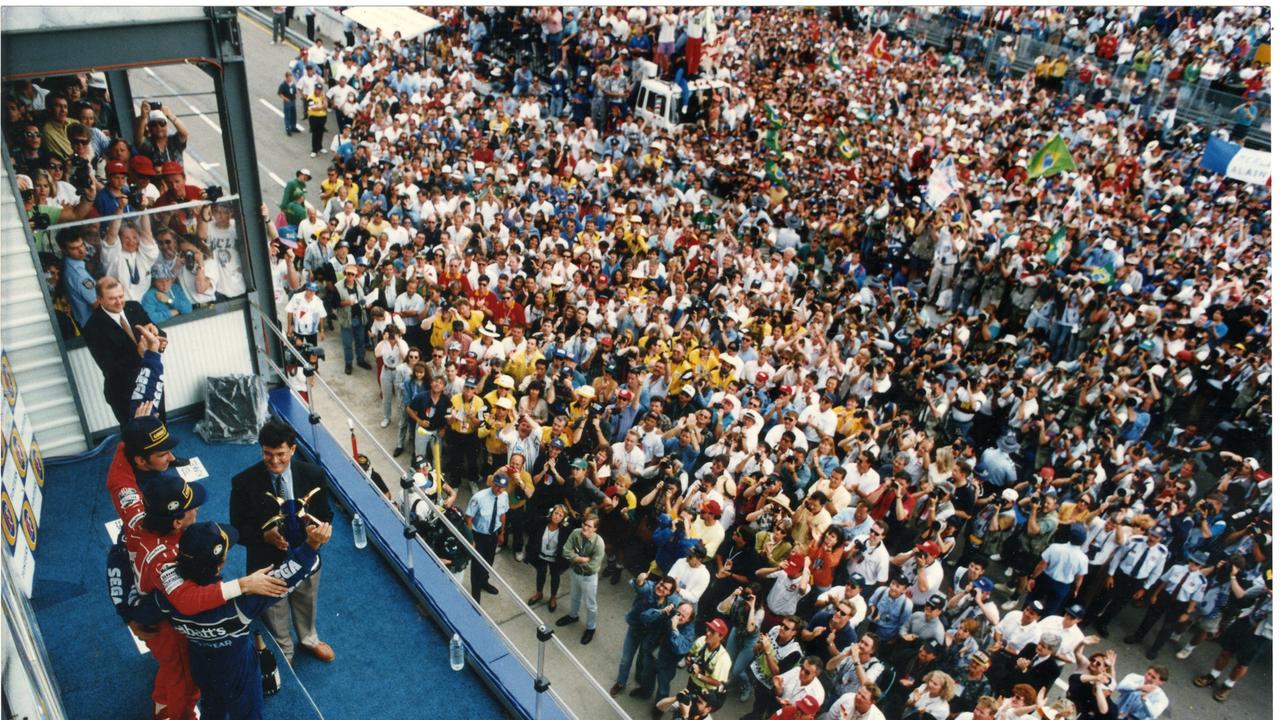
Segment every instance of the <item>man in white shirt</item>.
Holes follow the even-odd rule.
[[[1168,698],[1162,687],[1168,678],[1168,670],[1163,666],[1152,665],[1142,674],[1133,673],[1126,676],[1118,683],[1113,701],[1117,704],[1118,718],[1130,718],[1134,720],[1155,720],[1167,709],[1169,702]]]
[[[324,341],[323,320],[327,314],[323,302],[317,294],[318,286],[313,282],[308,282],[304,287],[304,292],[294,295],[286,306],[287,322],[287,331],[291,334],[296,334],[309,344],[314,344]]]
[[[944,569],[939,561],[940,549],[936,542],[926,541],[915,546],[913,550],[900,554],[891,561],[902,568],[903,576],[909,584],[907,594],[916,610],[921,610],[932,595],[939,591],[944,577]]]

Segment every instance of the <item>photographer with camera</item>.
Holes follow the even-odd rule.
[[[184,163],[183,154],[187,146],[189,135],[187,128],[173,112],[171,107],[163,106],[159,100],[142,101],[135,121],[134,136],[134,144],[138,149],[138,153],[149,157],[155,166],[159,167],[168,162]],[[171,123],[176,134],[171,136],[168,131]]]

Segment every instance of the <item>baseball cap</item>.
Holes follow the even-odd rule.
[[[1031,610],[1043,616],[1045,609],[1044,605],[1040,600],[1036,600],[1029,603],[1024,606],[1024,611]]]
[[[714,618],[706,623],[706,630],[714,632],[722,637],[726,637],[728,634],[728,629],[726,624],[721,618]]]
[[[625,402],[629,401],[634,397],[630,390],[623,388],[618,391],[618,398]]]
[[[937,655],[941,653],[942,647],[938,640],[930,639],[923,643],[922,647],[933,655]]]
[[[123,174],[127,173],[128,169],[125,163],[118,161],[111,161],[106,164],[106,175],[119,174]]]
[[[207,496],[205,487],[198,483],[188,483],[179,476],[176,471],[170,469],[146,478],[140,483],[145,507],[149,514],[162,516],[177,517],[203,504]]]
[[[722,509],[719,503],[714,500],[708,500],[702,504],[701,511],[712,515],[718,517],[721,515]]]
[[[180,558],[189,558],[197,562],[213,564],[222,562],[232,546],[238,542],[238,533],[234,527],[229,524],[224,525],[213,521],[206,521],[196,523],[185,529],[179,541],[178,554]]]
[[[796,709],[800,714],[810,715],[815,714],[821,707],[820,701],[812,695],[807,694],[794,705]],[[714,621],[723,623],[718,618]]]
[[[850,573],[847,585],[860,588],[865,587],[865,578],[859,573]]]
[[[1072,604],[1065,609],[1065,615],[1066,615],[1078,618],[1085,618],[1085,608],[1079,604]]]
[[[501,397],[496,400],[495,405],[508,410],[514,409],[515,405],[513,400],[509,397]]]
[[[784,563],[783,568],[789,578],[793,578],[797,577],[804,571],[805,556],[798,552],[792,552]]]
[[[989,578],[984,576],[974,580],[973,585],[974,589],[984,593],[989,593],[993,591],[994,587],[994,582]]]
[[[929,597],[925,604],[929,607],[936,609],[941,609],[945,607],[946,601],[942,595],[935,593]]]
[[[499,473],[494,476],[493,480],[493,484],[495,487],[504,488],[508,485],[508,478],[506,474],[502,473]]]
[[[134,155],[129,162],[129,168],[135,173],[139,175],[151,177],[157,174],[154,166],[150,158],[144,155]]]
[[[159,122],[165,122],[168,120],[162,110],[151,110],[148,114],[148,123]]]
[[[317,292],[319,288],[318,284],[313,281],[309,281],[304,285],[304,289],[314,292]]]
[[[1209,558],[1207,554],[1201,551],[1191,551],[1186,554],[1187,562],[1203,566],[1209,563]]]
[[[297,171],[296,175],[304,175],[308,177],[309,180],[312,176],[310,169],[302,168]]]
[[[1069,535],[1070,533],[1070,542],[1075,545],[1083,545],[1087,539],[1087,532],[1084,526],[1079,523],[1075,523],[1070,526]]]
[[[550,444],[552,448],[563,449],[565,446],[563,439],[559,437],[552,438],[551,444]]]
[[[123,440],[127,455],[142,455],[174,449],[178,444],[177,440],[170,435],[165,424],[157,416],[144,416],[130,419],[123,430]]]
[[[915,548],[918,552],[922,552],[934,558],[939,557],[941,553],[940,549],[936,542],[932,541],[928,541],[918,544]]]
[[[182,165],[175,161],[166,161],[161,166],[159,172],[162,175],[184,174],[184,169]]]
[[[475,388],[477,385],[476,379],[473,377],[468,377],[464,383],[464,387]]]
[[[766,372],[760,371],[762,372],[757,372],[755,378],[757,382],[764,382],[769,379],[769,374]]]
[[[583,458],[578,458],[571,462],[571,468],[586,469],[589,467],[587,461]]]
[[[1002,500],[1007,501],[1017,501],[1019,497],[1017,491],[1011,488],[1007,488],[1002,491],[1001,496]]]
[[[514,380],[511,376],[504,374],[500,374],[495,380],[495,386],[507,389],[514,389]]]

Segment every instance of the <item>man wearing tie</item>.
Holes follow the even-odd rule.
[[[139,336],[134,327],[145,325],[161,336],[160,353],[168,343],[164,331],[156,328],[139,302],[126,301],[124,288],[116,278],[107,276],[97,281],[97,308],[93,310],[83,328],[83,334],[91,355],[103,374],[103,394],[118,422],[123,426],[130,417],[130,399],[141,364],[143,350],[139,349]],[[161,420],[165,418],[162,396],[158,409]]]
[[[1160,649],[1175,632],[1181,632],[1190,621],[1190,615],[1202,598],[1207,584],[1206,573],[1213,570],[1212,566],[1206,568],[1209,559],[1205,553],[1193,551],[1186,555],[1186,563],[1175,565],[1165,572],[1149,595],[1149,605],[1139,626],[1128,636],[1124,638],[1126,644],[1139,643],[1162,616],[1164,620],[1153,645],[1146,654],[1148,659],[1155,659]]]
[[[294,458],[296,450],[296,435],[291,426],[272,418],[258,431],[263,460],[233,477],[230,504],[230,519],[246,549],[246,566],[254,570],[281,564],[291,548],[306,542],[306,527],[311,524],[332,522],[333,514],[324,484],[324,473],[320,467]],[[315,621],[320,574],[319,570],[290,593],[287,602],[278,602],[262,614],[264,623],[281,648],[287,662],[292,663],[295,648],[290,627],[295,627],[301,647],[321,661],[330,662],[336,657],[333,649],[318,637]]]
[[[1167,547],[1161,543],[1163,532],[1157,527],[1151,527],[1145,536],[1132,537],[1114,555],[1108,567],[1108,577],[1104,582],[1104,591],[1092,613],[1095,618],[1097,634],[1104,638],[1108,636],[1108,624],[1123,608],[1131,596],[1137,602],[1153,587],[1163,572],[1169,552]]]
[[[506,493],[509,478],[499,471],[493,478],[491,485],[475,493],[467,504],[466,521],[473,534],[475,548],[488,565],[492,565],[495,559],[497,547],[504,542],[506,514],[509,508],[509,500]],[[471,567],[471,592],[474,599],[479,603],[481,591],[496,595],[499,591],[489,581],[489,572],[479,563],[472,562]]]

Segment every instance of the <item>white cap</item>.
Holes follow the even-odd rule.
[[[151,110],[148,115],[148,122],[166,122],[167,119],[164,113],[160,110]]]

